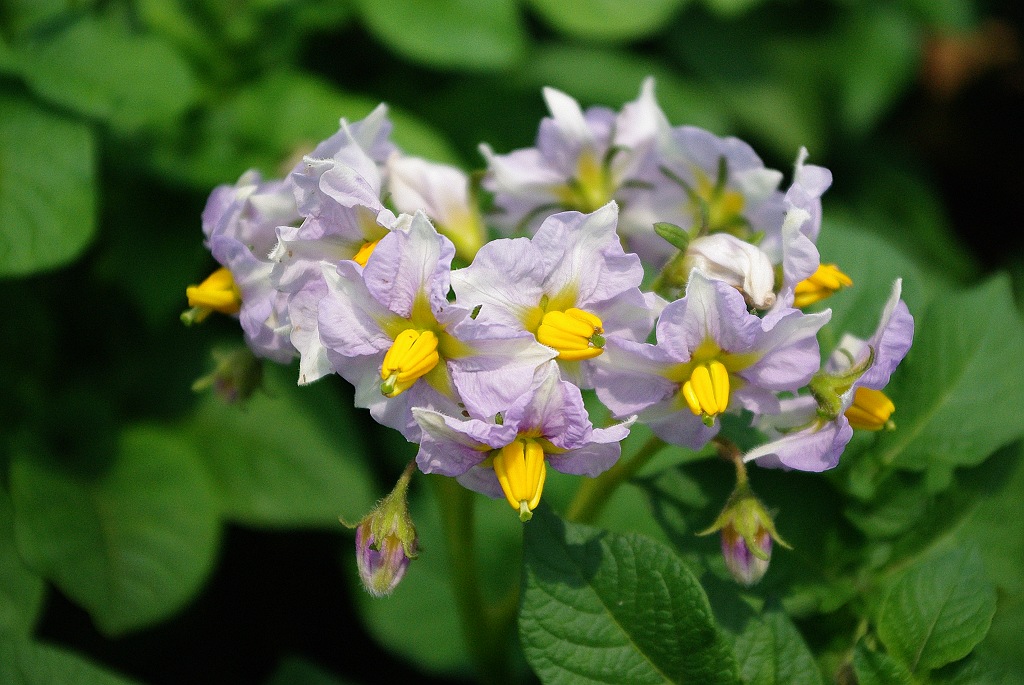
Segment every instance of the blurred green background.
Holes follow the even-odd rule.
[[[479,142],[500,153],[531,145],[544,110],[540,87],[554,85],[588,105],[618,106],[636,97],[644,76],[656,76],[658,99],[672,123],[696,125],[747,139],[770,166],[789,173],[800,145],[836,179],[824,200],[826,223],[875,234],[912,260],[966,287],[1001,269],[1011,273],[1019,304],[1024,288],[1024,233],[1020,229],[1024,176],[1018,130],[1024,120],[1023,6],[1015,0],[347,0],[1,0],[0,5],[0,289],[5,320],[0,353],[0,655],[80,675],[69,682],[107,682],[86,661],[148,683],[448,682],[465,677],[461,652],[420,654],[400,643],[436,626],[368,607],[352,577],[351,534],[336,522],[339,514],[354,522],[390,487],[411,449],[351,408],[351,391],[338,378],[297,390],[294,369],[268,369],[267,387],[240,411],[189,389],[212,366],[211,351],[240,343],[238,324],[224,316],[188,330],[179,323],[186,285],[198,282],[216,266],[202,245],[199,216],[211,189],[254,167],[274,177],[337,128],[338,118],[360,119],[382,100],[392,107],[396,141],[407,153],[480,169]],[[515,545],[515,526],[500,531]]]

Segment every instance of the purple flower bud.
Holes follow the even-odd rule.
[[[223,401],[228,404],[243,403],[263,386],[263,362],[246,346],[227,351],[215,350],[211,353],[216,365],[212,372],[196,380],[191,388],[197,392],[211,389]]]
[[[402,579],[411,559],[417,558],[418,544],[416,530],[408,511],[407,500],[408,484],[416,465],[414,460],[405,470],[391,493],[383,499],[356,526],[355,543],[357,565],[362,583],[367,592],[376,597],[382,597],[390,594]]]
[[[757,583],[764,575],[768,569],[772,547],[772,539],[771,534],[763,528],[755,537],[757,554],[748,546],[746,541],[736,530],[732,525],[721,530],[721,545],[724,560],[730,573],[736,581],[745,586],[750,587]]]
[[[744,477],[739,484],[714,524],[698,535],[706,535],[721,530],[721,547],[725,564],[733,578],[742,585],[749,587],[760,581],[768,569],[774,540],[787,549],[791,547],[777,534],[772,517],[750,489]]]
[[[371,521],[369,516],[356,529],[355,543],[357,564],[361,580],[367,592],[376,597],[388,596],[399,583],[404,575],[411,559],[406,553],[404,544],[397,534],[391,533],[378,540],[373,534]],[[412,548],[415,554],[415,538]]]

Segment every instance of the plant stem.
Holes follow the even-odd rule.
[[[491,607],[485,602],[475,550],[474,535],[474,512],[475,494],[460,485],[455,479],[441,476],[428,476],[437,497],[450,563],[450,578],[466,646],[478,676],[479,682],[491,685],[503,685],[511,682],[508,659],[510,635],[518,600],[514,602],[505,601],[499,606]]]
[[[630,459],[621,459],[611,468],[597,477],[583,481],[567,510],[566,517],[570,520],[583,523],[593,522],[601,512],[618,486],[633,477],[666,443],[656,436],[652,436]]]

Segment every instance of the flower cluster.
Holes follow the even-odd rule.
[[[254,171],[214,191],[202,216],[207,245],[222,268],[188,292],[190,322],[216,311],[237,315],[253,353],[282,363],[299,357],[299,385],[336,373],[354,385],[356,404],[419,446],[418,469],[457,478],[467,488],[502,498],[526,521],[541,499],[547,468],[595,477],[615,464],[632,421],[643,421],[664,441],[698,450],[720,434],[722,414],[748,411],[769,441],[742,457],[772,467],[820,471],[835,465],[854,428],[882,429],[894,407],[881,391],[912,341],[913,322],[896,284],[876,333],[867,341],[846,337],[823,367],[816,334],[830,320],[830,309],[809,313],[803,309],[853,283],[835,264],[822,264],[816,245],[821,225],[821,199],[832,177],[799,150],[789,188],[782,189],[783,173],[767,168],[747,143],[688,126],[672,126],[657,104],[651,79],[619,113],[600,106],[584,110],[568,94],[544,89],[550,115],[541,121],[535,146],[502,154],[481,146],[487,165],[479,184],[459,169],[407,155],[390,142],[391,125],[383,104],[362,121],[349,123],[307,155],[283,179],[265,180]],[[582,391],[593,391],[618,423],[595,428],[584,406]],[[487,213],[481,212],[480,189],[493,196]]]

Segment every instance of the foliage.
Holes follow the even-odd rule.
[[[209,657],[246,682],[456,682],[481,662],[476,637],[507,654],[482,681],[776,683],[1010,683],[1024,678],[1019,636],[1024,624],[1021,505],[1024,500],[1024,334],[1020,240],[986,246],[984,232],[998,233],[1002,150],[963,151],[948,120],[975,92],[1000,85],[928,80],[938,35],[993,41],[981,27],[1000,16],[981,1],[826,3],[749,0],[552,1],[214,0],[17,0],[0,6],[0,276],[8,318],[0,361],[0,682],[158,683]],[[209,352],[240,344],[238,326],[226,316],[186,330],[178,321],[185,285],[200,281],[214,266],[201,243],[200,215],[210,190],[252,168],[279,177],[318,141],[387,100],[401,149],[468,169],[482,169],[481,141],[501,153],[531,144],[544,109],[539,88],[554,86],[588,104],[617,107],[634,97],[646,75],[655,76],[659,101],[670,121],[742,136],[775,168],[789,169],[800,145],[834,173],[819,247],[824,261],[839,261],[856,285],[829,299],[833,321],[819,336],[825,352],[843,331],[869,336],[894,277],[917,323],[914,347],[890,383],[897,430],[855,437],[836,470],[817,475],[751,469],[750,479],[793,551],[776,547],[765,580],[749,589],[732,584],[716,541],[694,535],[709,526],[730,492],[732,472],[708,451],[667,448],[631,475],[589,526],[567,519],[578,479],[552,473],[541,510],[524,528],[501,501],[478,499],[455,539],[435,496],[456,497],[442,486],[414,484],[411,505],[423,549],[393,597],[373,600],[359,591],[349,529],[392,486],[412,447],[374,424],[337,377],[296,388],[296,367],[268,367],[262,388],[238,406],[191,394],[190,384],[212,367]],[[341,592],[354,647],[341,651],[332,633],[299,645],[293,635],[238,651],[204,619],[220,611],[245,621],[216,575],[232,558],[237,530],[328,539],[325,591]],[[479,634],[458,625],[459,586],[449,554],[461,544],[482,577]],[[952,195],[936,167],[936,151],[957,149],[956,178],[976,175],[987,196]],[[255,576],[268,567],[307,568],[317,555],[268,558],[260,549],[243,559]],[[650,435],[638,426],[623,450],[635,454]],[[215,682],[196,665],[188,682]],[[998,74],[999,60],[970,66]]]

